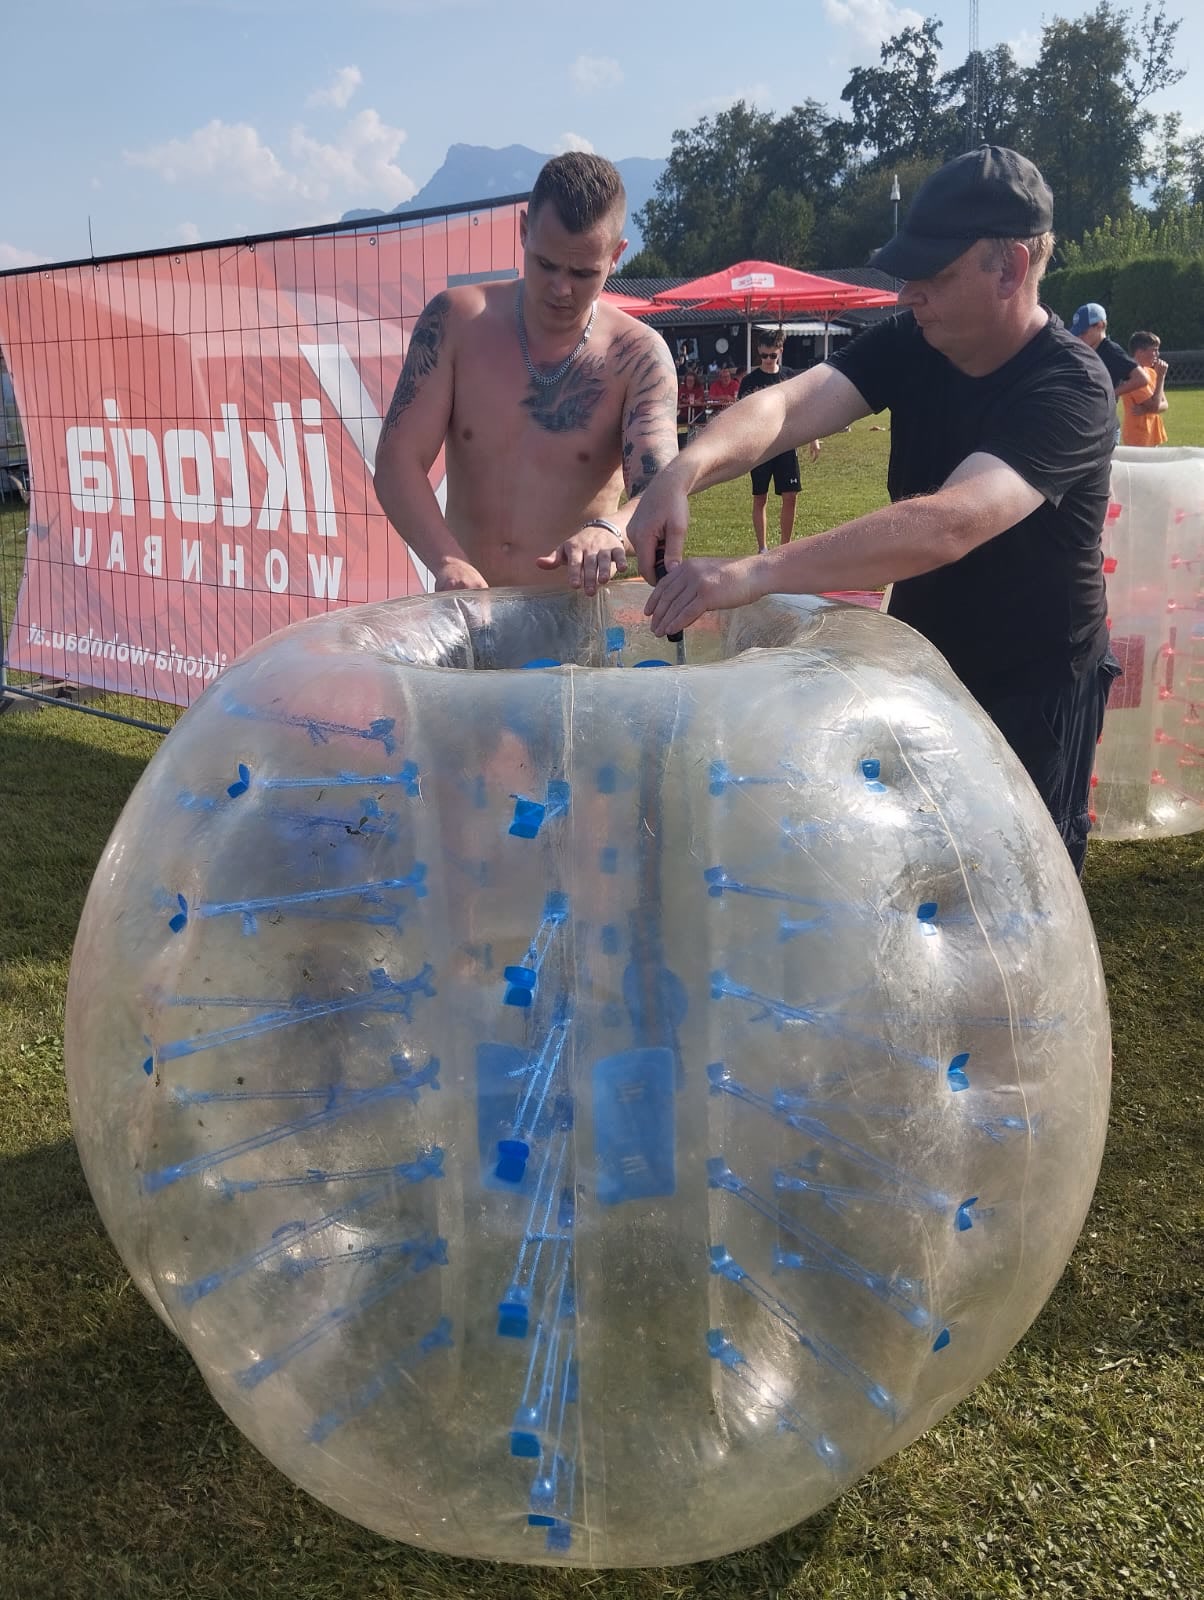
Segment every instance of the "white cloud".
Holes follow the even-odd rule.
[[[5,242],[0,242],[0,270],[27,267],[39,264],[48,259],[45,256]]]
[[[229,124],[216,119],[187,136],[139,151],[125,151],[126,163],[146,168],[174,186],[197,182],[227,193],[247,193],[262,201],[301,200],[314,203],[333,202],[340,211],[362,200],[389,207],[413,196],[418,186],[394,161],[406,136],[405,131],[385,124],[374,109],[365,109],[349,120],[330,143],[312,138],[300,124],[291,130],[284,158],[248,123]]]
[[[582,136],[572,132],[563,132],[553,145],[553,154],[560,155],[571,151],[575,151],[592,154],[596,153],[594,145],[587,139]]]
[[[1036,64],[1042,41],[1042,35],[1024,30],[1015,38],[1007,41],[1019,67],[1030,68]]]
[[[176,242],[188,245],[200,242],[201,232],[197,224],[190,221],[185,221],[177,224],[176,235]]]
[[[183,139],[174,139],[141,151],[124,152],[128,164],[146,168],[170,184],[215,181],[220,188],[235,192],[248,192],[261,198],[298,193],[301,186],[297,176],[288,172],[271,148],[262,141],[257,130],[247,123],[231,124],[215,119]]]
[[[411,198],[418,186],[394,161],[406,136],[404,130],[387,125],[371,107],[359,113],[345,125],[336,143],[323,143],[309,137],[299,125],[290,136],[290,152],[298,164],[299,173],[308,197],[322,200],[333,194],[343,203],[367,199],[390,206]]]
[[[312,107],[328,106],[342,109],[346,107],[363,80],[359,68],[353,65],[340,68],[336,73],[332,83],[325,88],[317,90],[309,95],[305,105]]]
[[[849,30],[858,40],[876,47],[908,27],[921,27],[925,19],[923,13],[893,4],[891,0],[823,0],[823,10],[828,20],[836,27]]]
[[[587,94],[617,87],[622,84],[624,75],[618,61],[610,57],[596,57],[583,54],[577,57],[570,69],[572,80],[579,89]]]

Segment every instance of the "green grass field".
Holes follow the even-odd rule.
[[[726,1560],[670,1570],[591,1574],[502,1567],[426,1555],[367,1533],[309,1500],[246,1444],[210,1398],[184,1351],[141,1300],[99,1226],[70,1137],[62,1077],[63,1003],[72,939],[89,879],[123,802],[158,742],[154,735],[58,710],[0,717],[0,1275],[0,1600],[556,1600],[575,1595],[597,1600],[979,1600],[1169,1600],[1202,1600],[1204,1585],[1204,834],[1147,845],[1091,844],[1085,886],[1107,974],[1114,1030],[1115,1082],[1109,1142],[1091,1214],[1070,1264],[1038,1321],[1000,1368],[940,1424],[804,1525]],[[818,467],[805,471],[799,532],[825,527],[880,502],[888,436],[863,423],[829,443]],[[719,552],[752,548],[746,482],[711,491],[698,504],[695,548]],[[1204,446],[1204,392],[1171,393],[1173,441]]]
[[[852,429],[822,442],[820,461],[813,466],[801,452],[802,490],[797,503],[796,537],[824,530],[886,503],[885,483],[890,437],[883,419],[870,417],[853,425]],[[738,555],[751,553],[756,547],[751,522],[751,494],[747,477],[715,488],[699,498],[695,532],[690,548],[693,553]],[[1169,445],[1204,447],[1204,389],[1170,390],[1165,418]],[[771,493],[768,508],[768,543],[777,541],[777,500]]]

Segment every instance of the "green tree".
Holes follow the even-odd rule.
[[[951,141],[946,144],[944,153],[947,159],[984,142],[1015,148],[1021,142],[1025,76],[1017,64],[1011,48],[1005,42],[985,52],[972,53],[961,66],[946,73],[941,80],[949,99]]]
[[[865,264],[871,252],[885,244],[892,234],[895,207],[889,197],[893,179],[897,173],[902,197],[899,208],[900,220],[906,214],[907,206],[921,184],[940,163],[938,159],[902,159],[896,167],[873,166],[864,168],[846,182],[838,200],[825,220],[822,241],[822,260],[831,265],[860,266]]]
[[[673,271],[669,263],[655,251],[646,246],[639,251],[624,259],[616,275],[620,278],[658,278],[674,276]]]
[[[1106,264],[1117,265],[1154,258],[1180,259],[1204,256],[1204,205],[1196,204],[1169,211],[1163,216],[1131,209],[1118,219],[1105,218],[1100,226],[1087,232],[1080,242],[1067,241],[1061,248],[1061,264],[1068,268]]]
[[[918,27],[907,27],[880,46],[880,66],[854,69],[840,97],[850,105],[850,139],[855,148],[868,151],[873,165],[892,164],[904,158],[939,157],[957,137],[956,116],[951,109],[951,91],[939,72],[940,21],[929,17]]]
[[[1191,202],[1196,205],[1204,204],[1204,135],[1195,135],[1184,142],[1183,146],[1186,188]]]
[[[846,170],[849,156],[847,125],[832,120],[826,108],[816,101],[808,100],[774,122],[762,155],[761,172],[766,193],[778,189],[799,194],[809,200],[819,216],[833,203]]]
[[[696,275],[748,257],[766,256],[803,266],[826,262],[858,263],[887,236],[890,179],[898,170],[905,204],[923,177],[946,159],[982,139],[1019,148],[1037,162],[1054,191],[1059,238],[1069,242],[1133,211],[1133,189],[1153,178],[1154,223],[1204,199],[1204,135],[1185,139],[1178,118],[1164,119],[1159,140],[1149,141],[1156,122],[1146,102],[1184,77],[1172,60],[1180,22],[1167,19],[1163,0],[1149,0],[1135,24],[1130,13],[1104,0],[1074,22],[1059,17],[1044,27],[1037,65],[1023,71],[1005,44],[977,54],[946,74],[939,74],[940,23],[934,17],[904,29],[880,47],[878,66],[855,68],[840,97],[851,108],[847,120],[830,117],[822,104],[809,100],[778,119],[741,102],[674,134],[672,151],[655,193],[639,214],[647,256],[662,272]],[[623,269],[638,276],[635,260]]]
[[[1044,27],[1038,61],[1027,74],[1022,121],[1023,149],[1037,162],[1054,193],[1058,234],[1076,238],[1108,216],[1119,217],[1132,208],[1132,189],[1149,174],[1143,142],[1155,119],[1143,107],[1150,96],[1177,83],[1184,75],[1171,61],[1179,23],[1168,21],[1160,0],[1156,8],[1147,5],[1136,28],[1129,14],[1104,1],[1075,23],[1058,18]]]
[[[653,196],[636,215],[647,246],[682,274],[691,277],[748,254],[747,245],[764,187],[762,171],[775,120],[741,101],[712,117],[705,116],[690,130],[675,130],[671,153]]]
[[[815,208],[805,196],[781,187],[772,190],[759,205],[750,253],[751,257],[800,268],[809,258],[809,247],[815,220]]]
[[[1150,208],[1156,221],[1171,216],[1192,206],[1204,203],[1204,135],[1182,136],[1182,117],[1177,113],[1168,113],[1157,126],[1152,143]]]
[[[1156,124],[1152,141],[1150,207],[1154,218],[1159,218],[1184,207],[1189,201],[1186,179],[1187,173],[1184,144],[1181,138],[1182,118],[1178,113],[1169,113]]]
[[[799,266],[807,264],[816,214],[833,202],[846,160],[842,137],[818,102],[808,101],[779,119],[740,102],[713,117],[703,117],[692,129],[675,131],[671,154],[653,196],[638,215],[646,250],[684,276],[698,275],[743,258],[764,257]]]

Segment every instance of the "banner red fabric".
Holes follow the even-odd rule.
[[[458,282],[517,276],[521,260],[516,203],[366,230],[310,235],[12,274],[0,278],[0,334],[24,423],[33,487],[25,567],[6,655],[10,668],[184,705],[251,643],[291,621],[337,606],[422,591],[429,575],[390,528],[376,501],[370,473],[381,426],[417,316],[433,294]],[[442,456],[430,476],[442,495]]]

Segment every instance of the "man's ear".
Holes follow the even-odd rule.
[[[612,269],[617,266],[620,259],[628,247],[629,241],[625,238],[620,238],[614,250],[611,260],[611,265]]]
[[[1008,254],[1007,262],[1001,274],[1000,287],[1002,298],[1010,299],[1021,289],[1027,279],[1031,258],[1029,250],[1025,244],[1017,242],[1011,248]]]

